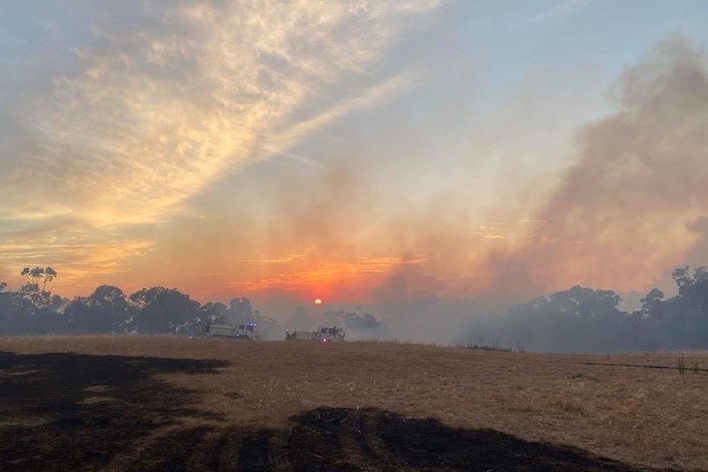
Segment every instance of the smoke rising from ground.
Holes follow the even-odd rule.
[[[534,219],[542,222],[521,248],[513,249],[493,260],[499,270],[494,282],[497,287],[542,291],[559,288],[570,283],[612,287],[621,291],[647,288],[658,280],[688,252],[693,262],[703,262],[708,254],[695,251],[701,244],[701,222],[708,211],[708,133],[708,76],[705,52],[683,36],[674,36],[659,43],[636,64],[626,69],[610,91],[617,104],[617,112],[585,127],[578,134],[579,158],[569,169],[546,203],[536,212]]]

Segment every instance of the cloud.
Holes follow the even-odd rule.
[[[282,154],[303,139],[347,115],[380,104],[409,86],[413,76],[407,72],[382,80],[373,73],[378,62],[415,17],[431,11],[441,2],[434,0],[391,2],[318,2],[304,1],[262,3],[205,1],[191,2],[134,2],[86,7],[86,12],[66,13],[58,3],[38,5],[33,12],[52,41],[39,41],[26,61],[36,61],[61,49],[62,61],[37,75],[50,78],[33,82],[31,68],[17,56],[3,61],[1,85],[11,84],[22,92],[15,97],[2,97],[5,119],[0,119],[5,131],[0,133],[0,218],[27,219],[27,215],[49,214],[66,207],[91,238],[111,240],[115,227],[158,223],[183,210],[187,201],[244,164],[271,154]],[[44,240],[45,245],[63,246],[62,240]],[[110,243],[105,254],[113,254]]]
[[[529,26],[536,25],[560,18],[565,16],[588,5],[593,0],[554,0],[553,4],[549,7],[537,12],[523,16],[519,16],[513,19],[511,23],[511,28],[517,28],[523,26]]]
[[[284,129],[286,147],[346,112],[349,107],[304,123],[289,121],[290,116],[317,94],[318,87],[332,86],[344,74],[360,73],[378,58],[393,35],[395,16],[406,12],[406,8],[369,8],[366,13],[351,14],[345,4],[313,6],[310,2],[291,4],[275,4],[252,8],[234,4],[219,7],[208,2],[182,7],[146,9],[144,24],[123,24],[94,27],[93,32],[103,45],[80,50],[81,70],[76,76],[56,78],[53,97],[45,100],[36,116],[41,135],[40,152],[32,157],[34,173],[41,169],[63,176],[65,193],[87,202],[82,214],[97,223],[120,222],[143,222],[176,206],[208,185],[227,170],[250,157],[255,146],[267,146],[274,128]],[[375,90],[360,106],[371,106],[382,95]]]
[[[59,277],[53,284],[63,293],[73,293],[92,290],[95,286],[105,282],[128,269],[132,258],[151,249],[153,245],[151,241],[134,236],[111,232],[97,232],[83,221],[75,219],[65,212],[58,212],[54,214],[29,215],[13,220],[6,218],[0,221],[0,279],[9,281],[13,286],[19,281],[18,275],[21,268],[27,266],[52,266],[59,272]]]
[[[397,76],[388,79],[381,83],[370,88],[360,95],[347,99],[333,107],[322,112],[316,116],[300,122],[281,133],[276,133],[271,140],[271,144],[265,147],[263,151],[266,156],[278,155],[283,154],[284,150],[291,148],[306,137],[348,115],[360,111],[366,110],[394,99],[412,87],[420,75],[417,71],[411,69]]]

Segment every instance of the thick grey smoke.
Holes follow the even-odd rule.
[[[700,223],[708,213],[708,115],[708,75],[705,52],[684,36],[673,36],[659,43],[638,62],[624,71],[610,91],[617,104],[616,112],[581,129],[578,136],[579,158],[569,169],[545,205],[537,211],[535,219],[542,222],[521,249],[515,249],[492,258],[491,267],[499,269],[493,285],[500,291],[515,291],[524,286],[537,292],[565,288],[575,283],[609,287],[620,291],[648,288],[682,260],[688,247],[695,247],[689,254],[694,263],[704,263],[708,253],[701,250],[705,224]]]

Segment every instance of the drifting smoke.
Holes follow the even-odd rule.
[[[488,280],[482,281],[473,277],[479,270],[470,254],[474,240],[469,236],[457,238],[467,222],[463,220],[456,225],[436,224],[427,228],[443,228],[438,237],[430,238],[443,247],[416,264],[406,263],[405,257],[379,288],[380,312],[401,323],[391,323],[416,338],[440,340],[445,332],[451,337],[460,327],[459,307],[446,306],[437,297],[461,287],[485,301],[483,308],[467,303],[466,320],[473,318],[477,335],[511,339],[499,314],[521,295],[530,297],[579,284],[611,288],[618,291],[648,290],[658,282],[665,286],[671,269],[681,263],[702,265],[708,256],[708,132],[708,73],[705,53],[685,37],[675,36],[661,42],[634,65],[625,70],[610,90],[618,105],[614,113],[581,129],[577,136],[579,155],[545,202],[528,219],[534,223],[519,243],[489,248],[484,258]],[[456,272],[448,267],[467,263],[467,277],[449,277]],[[554,339],[562,334],[549,332],[546,339]],[[543,341],[533,347],[543,351]],[[441,212],[438,221],[444,221],[445,212]],[[425,229],[430,234],[436,229]]]
[[[612,89],[618,105],[617,112],[582,129],[579,134],[580,159],[570,167],[546,203],[538,209],[533,219],[541,223],[523,246],[494,254],[490,259],[493,292],[540,294],[578,283],[611,288],[620,292],[639,288],[647,290],[655,283],[664,283],[671,268],[680,263],[703,265],[708,257],[708,134],[708,75],[705,53],[684,37],[676,36],[659,43],[637,64],[625,70]],[[703,346],[691,337],[707,329],[701,312],[684,313],[692,303],[684,292],[667,302],[651,302],[647,295],[640,310],[630,314],[617,310],[619,299],[614,292],[577,287],[523,304],[498,317],[475,318],[466,332],[467,339],[480,344],[499,344],[545,351],[607,351]],[[693,329],[680,325],[685,317],[695,316]],[[696,286],[702,287],[702,275],[696,275]],[[664,314],[673,310],[676,316],[669,318]]]
[[[494,281],[495,289],[513,291],[524,286],[535,293],[562,288],[574,283],[611,287],[620,291],[648,288],[672,267],[682,261],[687,250],[692,263],[705,261],[705,217],[708,213],[708,133],[708,77],[705,54],[686,38],[678,36],[663,41],[645,55],[639,63],[625,70],[611,92],[617,97],[618,109],[611,115],[582,129],[579,135],[580,156],[577,162],[571,166],[546,204],[536,212],[535,219],[543,223],[520,249],[512,250],[493,258],[493,266],[501,268]]]

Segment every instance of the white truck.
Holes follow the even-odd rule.
[[[245,324],[240,324],[236,326],[228,325],[210,325],[205,329],[205,335],[210,336],[226,337],[235,339],[246,340],[257,340],[261,338],[256,328],[256,322],[250,322]]]
[[[343,329],[335,327],[320,326],[316,331],[286,331],[286,340],[293,341],[316,341],[325,343],[339,341],[344,341],[345,333]]]

